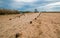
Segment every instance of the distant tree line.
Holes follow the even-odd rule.
[[[33,13],[30,11],[20,11],[20,13]]]
[[[21,13],[17,10],[13,10],[7,9],[0,9],[0,15],[11,14],[18,14]]]
[[[39,12],[36,8],[34,12],[34,13],[38,13]]]
[[[33,13],[32,11],[20,11],[16,10],[6,9],[2,8],[4,9],[0,9],[0,15],[11,14],[15,14],[26,13]],[[34,13],[37,13],[38,13],[38,10],[36,9],[34,9]]]
[[[20,13],[36,13],[40,12],[36,9],[34,9],[34,12],[30,11],[20,11]]]

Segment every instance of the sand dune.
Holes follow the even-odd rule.
[[[7,15],[0,15],[0,38],[60,38],[60,13],[27,13],[25,14],[21,14]]]

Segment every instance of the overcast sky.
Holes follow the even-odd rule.
[[[60,11],[60,0],[0,0],[0,8],[2,8],[13,9],[20,10],[24,10],[22,11],[27,10],[33,11],[34,9],[38,9],[40,11]]]

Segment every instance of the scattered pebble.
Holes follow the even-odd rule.
[[[35,20],[37,19],[36,17]]]
[[[11,20],[13,19],[8,19]]]
[[[30,24],[32,24],[32,21],[30,21]]]
[[[17,33],[16,33],[15,37],[17,38],[21,36],[23,34]]]

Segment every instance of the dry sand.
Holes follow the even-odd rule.
[[[27,13],[25,14],[21,14],[7,15],[0,15],[0,38],[60,38],[60,13]]]

